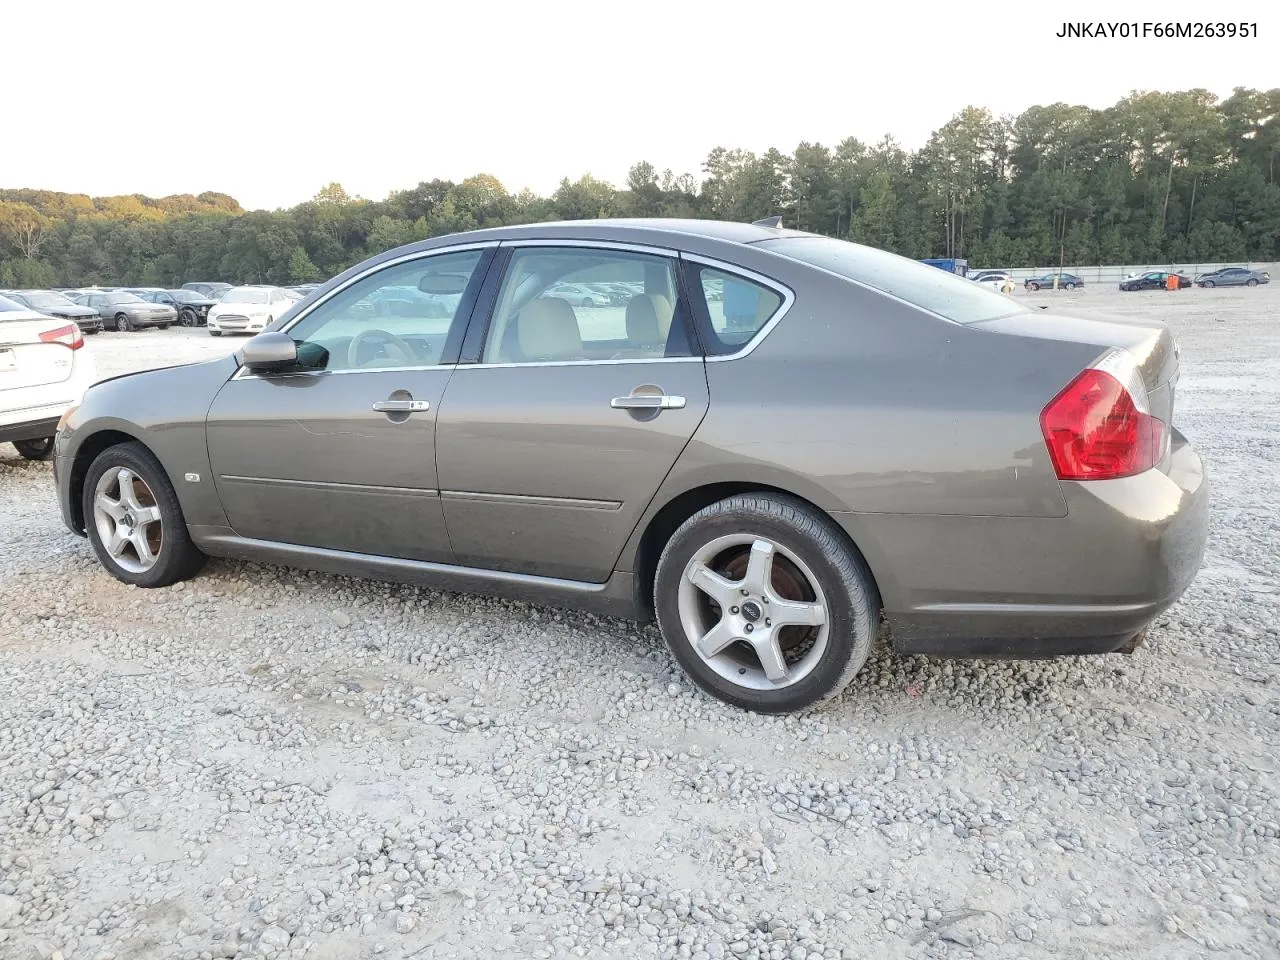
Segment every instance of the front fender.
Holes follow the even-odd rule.
[[[211,475],[205,432],[207,412],[218,391],[239,368],[235,358],[228,356],[218,360],[141,372],[103,381],[88,389],[80,406],[72,413],[56,437],[55,446],[59,494],[65,516],[77,516],[83,477],[94,457],[111,444],[129,439],[143,443],[158,459],[172,483],[188,525],[227,525]]]

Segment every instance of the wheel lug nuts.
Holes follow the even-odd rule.
[[[730,607],[730,613],[735,615],[739,613],[739,607],[735,606]]]
[[[749,595],[749,590],[744,588],[740,590],[741,594],[745,596]]]
[[[745,632],[749,633],[753,632],[754,626],[749,623],[745,625]]]
[[[767,627],[771,626],[771,619],[767,618],[765,620],[765,626]]]

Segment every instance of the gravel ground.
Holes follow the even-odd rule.
[[[1206,455],[1215,488],[1211,538],[1203,572],[1136,655],[1028,663],[871,659],[844,696],[820,710],[778,719],[740,713],[695,692],[674,669],[653,627],[505,602],[217,561],[192,583],[140,592],[110,579],[59,522],[49,468],[0,452],[0,954],[2,958],[390,957],[787,958],[892,957],[1083,958],[1275,957],[1280,954],[1280,594],[1280,283],[1269,288],[1123,295],[1101,289],[1026,298],[1167,319],[1183,344],[1178,423]],[[234,349],[195,330],[92,337],[102,374]]]

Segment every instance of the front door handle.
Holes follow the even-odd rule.
[[[642,410],[654,410],[681,409],[685,408],[687,401],[684,396],[664,395],[635,394],[627,396],[613,398],[610,402],[610,406],[615,409]]]
[[[424,412],[430,409],[430,401],[420,400],[385,400],[374,402],[372,408],[375,412],[390,413],[401,413]]]

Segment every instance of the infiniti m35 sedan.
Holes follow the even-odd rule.
[[[56,441],[55,472],[62,515],[118,580],[156,588],[193,576],[211,554],[656,619],[675,659],[704,690],[735,705],[768,713],[798,709],[835,695],[864,663],[883,621],[898,653],[1019,657],[1133,651],[1149,622],[1178,598],[1199,568],[1206,533],[1207,485],[1200,457],[1173,424],[1179,351],[1164,325],[1034,310],[969,281],[883,251],[769,225],[658,219],[525,225],[432,239],[380,254],[312,291],[229,357],[99,382],[63,419]],[[582,307],[559,293],[581,283],[632,292]]]

